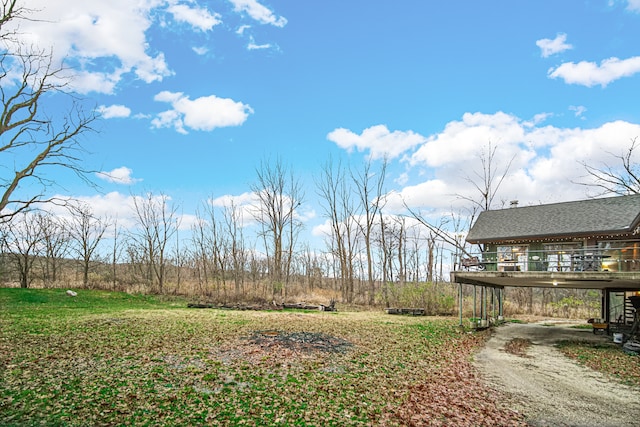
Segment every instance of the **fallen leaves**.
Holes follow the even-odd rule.
[[[486,387],[469,360],[469,355],[486,339],[486,333],[469,336],[464,336],[455,341],[449,342],[446,361],[422,383],[411,387],[407,400],[393,412],[393,419],[397,419],[401,425],[418,426],[450,426],[463,427],[486,426],[526,426],[523,415],[500,406],[500,394]]]
[[[499,396],[484,387],[468,360],[485,338],[483,334],[462,334],[453,319],[414,317],[390,319],[383,313],[346,313],[236,312],[216,310],[190,310],[148,300],[109,297],[112,307],[103,302],[106,298],[96,292],[99,310],[91,311],[88,290],[77,297],[84,307],[69,314],[66,299],[38,302],[38,312],[28,311],[28,303],[4,304],[8,314],[0,331],[0,366],[11,367],[0,371],[0,424],[19,425],[269,425],[282,424],[355,426],[360,425],[520,425],[520,416],[499,406]]]

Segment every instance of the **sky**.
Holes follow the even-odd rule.
[[[387,212],[402,212],[404,204],[435,216],[478,196],[469,181],[482,171],[480,151],[489,144],[496,148],[495,167],[499,171],[512,162],[496,198],[496,209],[515,199],[522,205],[583,199],[590,196],[583,164],[612,165],[640,133],[640,0],[536,1],[309,0],[24,0],[36,19],[20,23],[19,35],[28,43],[49,49],[73,71],[72,89],[101,115],[94,132],[83,135],[83,162],[93,171],[97,188],[61,172],[55,192],[89,202],[97,215],[130,216],[131,196],[152,192],[170,197],[187,221],[206,200],[248,203],[260,163],[279,160],[290,168],[303,184],[306,199],[299,209],[309,238],[321,236],[324,222],[315,183],[329,158],[357,169],[370,160],[374,170],[387,158]]]

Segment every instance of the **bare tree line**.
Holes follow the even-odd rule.
[[[22,287],[68,285],[166,293],[189,293],[224,302],[251,299],[282,300],[317,293],[351,303],[395,305],[416,303],[425,306],[451,295],[444,284],[446,271],[456,266],[457,255],[466,253],[463,236],[479,210],[491,209],[513,160],[502,166],[495,161],[496,147],[490,143],[479,151],[481,169],[466,177],[473,194],[457,195],[472,205],[470,211],[434,219],[410,209],[408,217],[385,213],[386,159],[376,169],[370,161],[354,169],[328,161],[315,181],[326,223],[325,248],[313,248],[298,239],[303,226],[300,207],[306,199],[302,186],[294,172],[279,161],[262,163],[256,170],[257,180],[250,188],[256,200],[249,208],[230,202],[221,207],[204,202],[186,240],[181,238],[180,210],[165,194],[133,196],[132,215],[135,225],[127,228],[116,218],[98,217],[87,204],[49,197],[55,174],[71,172],[86,180],[88,172],[83,164],[81,140],[97,118],[94,112],[85,113],[80,98],[68,92],[67,69],[55,63],[52,53],[21,44],[16,30],[10,29],[11,22],[29,19],[31,11],[20,6],[18,0],[0,0],[0,215],[0,282],[18,284]],[[613,157],[621,165],[583,165],[590,180],[584,185],[595,186],[605,193],[626,194],[639,192],[635,138],[627,151]],[[68,100],[65,108],[50,108],[51,95]],[[54,203],[67,209],[65,215],[54,215],[45,210]],[[257,226],[257,234],[247,231]]]
[[[150,193],[132,197],[132,216],[135,224],[125,229],[114,218],[98,218],[87,204],[67,202],[65,216],[55,216],[44,211],[23,210],[2,225],[0,240],[3,256],[0,268],[0,280],[28,287],[35,283],[43,286],[68,285],[161,293],[191,294],[216,302],[261,301],[283,301],[320,295],[347,303],[375,305],[422,305],[438,312],[453,306],[453,290],[447,282],[448,271],[456,267],[457,257],[467,251],[463,238],[477,210],[469,216],[451,213],[434,222],[412,210],[408,216],[385,213],[385,190],[386,160],[377,165],[368,162],[356,168],[335,164],[330,158],[316,178],[316,190],[326,222],[325,248],[313,248],[298,239],[303,226],[300,209],[305,197],[296,174],[280,161],[261,163],[256,170],[256,180],[251,189],[255,199],[250,205],[239,205],[231,199],[222,205],[204,201],[184,239],[180,239],[181,219],[178,208],[167,195]],[[496,151],[489,144],[489,151],[485,152],[481,206],[490,202],[509,167],[496,179],[492,156]]]
[[[252,188],[256,200],[248,206],[239,206],[232,200],[220,206],[205,201],[196,213],[196,217],[185,239],[180,240],[181,220],[177,206],[165,195],[146,194],[132,197],[132,215],[135,225],[125,229],[113,218],[98,218],[87,204],[68,202],[64,215],[55,215],[42,210],[24,210],[3,224],[0,245],[2,252],[0,281],[19,283],[20,287],[41,286],[77,286],[164,293],[194,294],[218,302],[256,301],[283,301],[317,294],[347,303],[393,305],[425,302],[414,289],[427,287],[437,293],[447,294],[446,280],[437,269],[438,263],[449,263],[450,254],[444,242],[413,219],[383,213],[385,161],[376,171],[369,162],[358,171],[332,166],[329,161],[317,179],[317,192],[323,202],[323,214],[329,227],[325,237],[325,248],[312,249],[307,242],[298,241],[303,225],[300,209],[305,197],[294,172],[279,161],[262,163],[257,170],[257,179]]]

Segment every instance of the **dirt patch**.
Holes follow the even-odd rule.
[[[212,349],[213,356],[227,365],[236,361],[244,361],[254,365],[262,365],[280,367],[299,363],[306,360],[325,360],[331,355],[345,353],[353,347],[352,343],[344,339],[323,333],[311,332],[289,332],[273,330],[254,331],[249,337],[247,337]]]
[[[313,352],[313,351],[332,352],[344,352],[352,347],[351,343],[341,338],[322,333],[306,332],[285,332],[269,330],[267,331],[257,331],[248,339],[249,343],[258,345],[267,350],[273,348],[285,348],[296,351]]]
[[[593,335],[589,329],[575,329],[564,324],[545,322],[541,324],[509,324],[498,327],[484,348],[476,355],[475,364],[491,386],[507,397],[505,405],[524,414],[531,426],[573,426],[628,427],[637,426],[640,418],[640,389],[623,385],[604,375],[578,364],[566,357],[555,347],[555,343],[564,340],[573,340],[603,342],[610,341],[610,337]],[[527,358],[511,354],[504,347],[515,340],[530,340],[531,346],[525,350]]]

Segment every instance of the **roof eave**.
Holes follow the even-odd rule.
[[[510,241],[554,240],[558,241],[572,238],[587,237],[618,236],[622,236],[630,234],[633,234],[634,228],[624,228],[626,229],[609,230],[605,230],[594,232],[569,233],[560,235],[556,234],[512,236],[507,236],[479,239],[466,239],[466,242],[470,244],[481,244]]]

